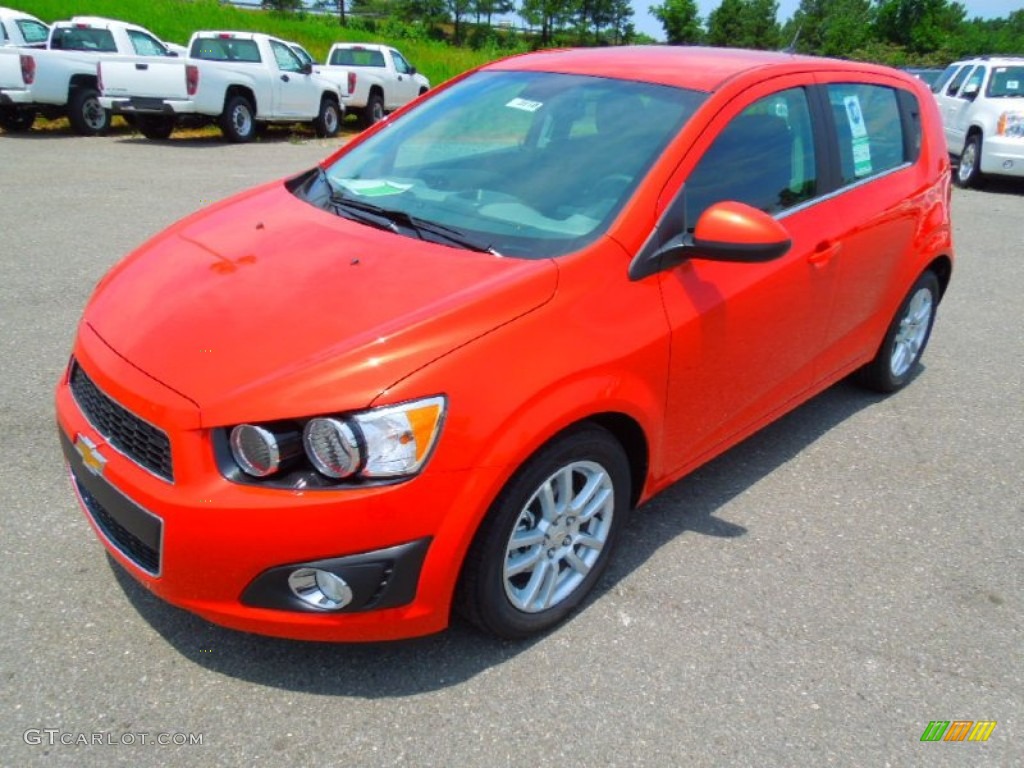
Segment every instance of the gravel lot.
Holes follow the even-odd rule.
[[[307,168],[342,142],[282,137],[243,147],[203,138],[156,144],[125,134],[95,140],[39,133],[0,137],[0,340],[3,370],[0,427],[8,447],[0,464],[0,616],[0,766],[388,766],[770,766],[1024,765],[1024,559],[1021,533],[1024,417],[1021,260],[1024,255],[1024,184],[998,184],[983,192],[956,191],[954,200],[959,262],[920,375],[906,391],[884,400],[842,383],[682,482],[638,512],[595,598],[566,625],[531,643],[499,643],[458,624],[443,635],[411,642],[368,646],[304,644],[248,636],[215,627],[155,600],[108,560],[73,499],[55,435],[52,392],[70,349],[75,324],[94,283],[120,256],[182,215],[240,189]],[[998,720],[988,743],[922,743],[919,739],[930,720]],[[160,733],[173,741],[200,735],[202,745],[154,745]]]

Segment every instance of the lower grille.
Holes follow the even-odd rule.
[[[137,464],[161,478],[173,482],[173,470],[169,440],[166,434],[129,411],[103,393],[75,361],[72,366],[70,387],[75,400],[88,420],[105,439],[118,451]]]
[[[79,495],[87,511],[108,540],[123,554],[142,569],[153,575],[158,575],[160,571],[160,554],[158,550],[151,547],[116,521],[101,503],[89,491],[72,472],[72,477]]]

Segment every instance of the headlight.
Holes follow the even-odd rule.
[[[1024,113],[1008,111],[1002,113],[998,119],[997,128],[997,134],[1003,136],[1014,138],[1024,138]]]
[[[446,409],[446,399],[440,395],[414,401],[352,413],[262,424],[243,424],[221,432],[220,444],[230,446],[230,459],[226,452],[218,454],[222,470],[226,476],[237,481],[252,482],[246,476],[274,486],[296,488],[336,487],[342,482],[365,480],[385,480],[411,476],[420,471],[428,459],[439,435]]]

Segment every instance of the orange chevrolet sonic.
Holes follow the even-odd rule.
[[[493,63],[456,78],[366,132],[315,168],[218,203],[179,222],[126,257],[101,281],[86,307],[56,400],[60,437],[75,491],[98,537],[117,561],[157,596],[215,622],[250,632],[301,639],[367,641],[422,635],[445,629],[454,610],[490,633],[517,638],[551,628],[581,604],[607,565],[633,507],[848,374],[878,391],[897,391],[913,378],[952,270],[949,161],[934,100],[921,81],[884,67],[775,53],[668,46],[540,52]]]

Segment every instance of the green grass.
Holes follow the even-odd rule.
[[[301,44],[322,62],[334,42],[375,42],[389,44],[400,50],[435,85],[478,65],[502,56],[501,52],[454,47],[437,41],[391,39],[360,30],[341,27],[336,18],[309,14],[281,14],[221,5],[217,0],[18,0],[17,7],[49,23],[76,15],[94,15],[123,20],[145,27],[164,40],[184,45],[195,30],[237,30],[261,32]]]

